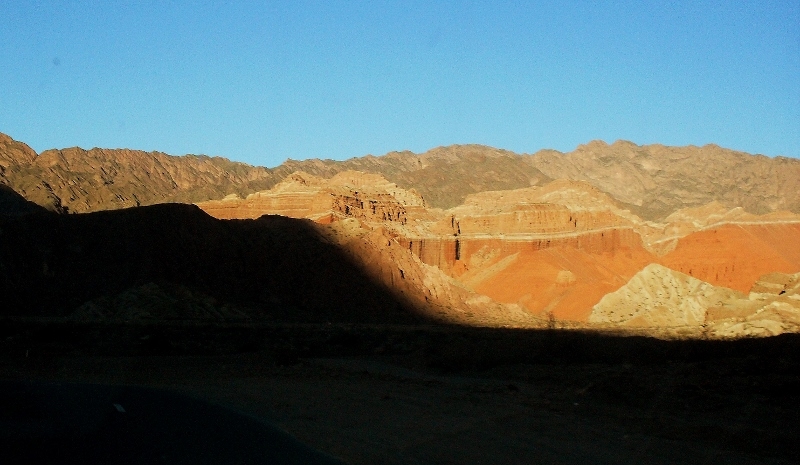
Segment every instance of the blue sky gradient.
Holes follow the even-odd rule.
[[[799,1],[583,2],[510,2],[480,1],[436,2],[346,1],[231,2],[7,1],[0,7],[0,130],[38,150],[75,146],[158,150],[173,154],[202,153],[273,167],[287,158],[345,158],[407,149],[419,152],[443,144],[480,143],[528,154],[545,147],[566,151],[594,139],[680,145],[713,143],[746,152],[800,157],[800,5]]]

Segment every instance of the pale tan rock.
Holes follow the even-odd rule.
[[[593,308],[589,319],[589,323],[611,323],[632,326],[685,326],[700,325],[704,323],[707,309],[714,305],[720,305],[724,302],[745,296],[730,289],[720,288],[657,264],[650,264],[632,278],[626,285],[614,292],[606,295]]]
[[[763,283],[784,283],[785,289],[777,293],[767,285],[768,292],[751,292],[748,296],[727,288],[718,287],[656,264],[648,266],[617,291],[607,295],[593,308],[589,323],[607,324],[657,329],[672,326],[702,327],[704,336],[721,338],[760,337],[800,331],[800,289],[800,273],[792,275],[772,273],[761,278],[754,289],[764,289]]]
[[[658,220],[681,208],[702,206],[716,200],[730,208],[741,207],[747,212],[761,214],[782,210],[800,213],[800,161],[784,157],[768,158],[725,149],[715,145],[676,147],[669,147],[658,144],[641,146],[625,141],[617,141],[611,144],[600,141],[593,141],[565,154],[554,151],[540,151],[532,157],[531,164],[553,179],[563,178],[586,181],[634,209],[634,213],[648,220]]]

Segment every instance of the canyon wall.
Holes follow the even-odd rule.
[[[589,231],[581,233],[570,233],[536,236],[519,234],[494,237],[489,236],[479,237],[464,235],[449,237],[398,237],[398,241],[427,264],[435,266],[452,275],[458,276],[470,270],[477,261],[473,259],[476,254],[483,255],[503,256],[519,253],[533,252],[555,247],[570,248],[593,254],[612,253],[625,248],[636,247],[641,249],[641,239],[632,228],[609,228],[602,231]]]
[[[389,238],[383,248],[388,255],[397,247],[419,262],[417,267],[433,270],[470,292],[487,296],[500,304],[516,306],[532,317],[543,318],[550,315],[563,319],[585,320],[592,305],[604,295],[622,285],[653,257],[644,249],[633,222],[608,198],[586,183],[557,182],[542,188],[532,187],[510,191],[487,192],[470,196],[465,204],[446,211],[426,208],[421,197],[381,178],[349,172],[326,180],[306,173],[294,173],[270,190],[252,194],[246,199],[229,198],[221,201],[205,202],[197,204],[210,214],[219,218],[255,217],[265,214],[295,215],[334,225],[356,220],[361,227],[377,231]],[[381,278],[397,285],[414,281],[396,276],[397,270]],[[587,195],[595,201],[577,206]],[[560,203],[538,202],[543,196]],[[366,262],[382,263],[379,255]],[[453,300],[445,306],[458,307]],[[396,261],[405,256],[395,254]]]

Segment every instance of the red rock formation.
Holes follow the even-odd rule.
[[[347,248],[356,247],[366,266],[376,268],[376,279],[401,289],[408,284],[421,282],[416,276],[428,265],[499,302],[522,305],[532,314],[551,313],[561,319],[585,319],[592,305],[606,293],[622,285],[652,258],[641,246],[641,240],[628,219],[616,213],[621,211],[611,200],[587,184],[562,181],[546,187],[482,193],[469,197],[465,205],[444,212],[426,209],[420,198],[375,175],[347,172],[326,180],[303,173],[295,173],[269,191],[256,193],[243,200],[234,198],[198,204],[206,211],[219,218],[251,217],[272,214],[312,218],[323,224],[345,219],[358,220],[368,227],[383,231],[391,238],[384,246],[358,242],[341,244]],[[410,257],[417,257],[422,264],[410,266],[398,276],[399,264]],[[460,307],[453,297],[448,297],[440,307]],[[575,271],[557,257],[571,257]],[[558,204],[536,202],[543,197],[554,199]],[[449,283],[442,295],[455,296]],[[589,198],[589,203],[581,208],[580,202]],[[431,304],[437,300],[429,296]]]
[[[641,239],[631,228],[609,228],[601,231],[542,235],[538,237],[531,235],[505,236],[499,235],[492,237],[456,236],[440,238],[416,238],[402,237],[398,239],[425,263],[435,266],[457,277],[471,268],[469,264],[474,254],[480,254],[490,250],[504,256],[521,252],[534,252],[555,247],[571,248],[588,253],[600,254],[626,248],[641,248]]]
[[[499,302],[520,304],[533,313],[544,316],[549,313],[558,319],[586,321],[594,304],[604,295],[617,289],[653,259],[652,255],[636,244],[618,244],[603,251],[591,251],[565,245],[536,250],[522,250],[511,255],[501,255],[477,270],[464,273],[460,279],[478,292],[486,295]]]
[[[661,258],[658,262],[665,266],[718,286],[723,286],[747,293],[761,275],[773,272],[791,273],[800,271],[800,224],[744,224],[726,225],[716,228],[693,233],[679,240],[675,250]]]
[[[319,232],[345,250],[353,262],[359,264],[375,281],[393,290],[398,299],[409,302],[431,319],[451,323],[485,326],[541,326],[544,322],[515,305],[502,305],[476,294],[437,268],[423,263],[384,228],[367,229],[358,220],[346,219],[329,225],[317,225]]]

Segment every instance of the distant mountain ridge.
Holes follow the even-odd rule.
[[[587,181],[630,207],[633,212],[646,219],[660,219],[681,208],[701,206],[716,200],[729,208],[740,207],[751,213],[762,214],[780,210],[800,211],[800,160],[783,157],[772,158],[722,148],[716,145],[676,147],[669,147],[658,144],[641,146],[625,141],[618,141],[610,145],[600,141],[593,141],[565,154],[553,151],[541,151],[526,160],[550,177]]]
[[[232,193],[242,196],[270,188],[297,170],[325,178],[350,170],[380,174],[403,189],[414,189],[432,207],[449,208],[461,204],[468,195],[489,190],[504,190],[543,185],[555,179],[587,181],[645,219],[661,219],[681,208],[702,206],[716,200],[729,208],[742,207],[747,211],[760,214],[778,210],[787,210],[800,213],[800,160],[747,154],[710,145],[699,147],[640,146],[624,141],[607,144],[601,141],[590,142],[567,154],[547,149],[533,154],[521,154],[479,145],[456,145],[435,148],[421,154],[406,151],[377,156],[368,155],[343,161],[313,159],[300,161],[288,160],[276,168],[256,167],[222,158],[190,155],[180,156],[123,149],[66,149],[45,151],[38,155],[25,144],[0,133],[0,183],[7,185],[29,200],[55,211],[85,212],[167,202],[194,202],[221,198]]]
[[[27,146],[0,133],[0,183],[8,185],[27,199],[51,210],[78,213],[168,202],[190,202],[223,196],[231,192],[248,193],[273,186],[274,175],[267,169],[230,161],[225,158],[189,155],[178,157],[158,152],[150,152],[122,149],[97,149],[85,150],[77,147],[58,150],[47,150],[38,155]]]

